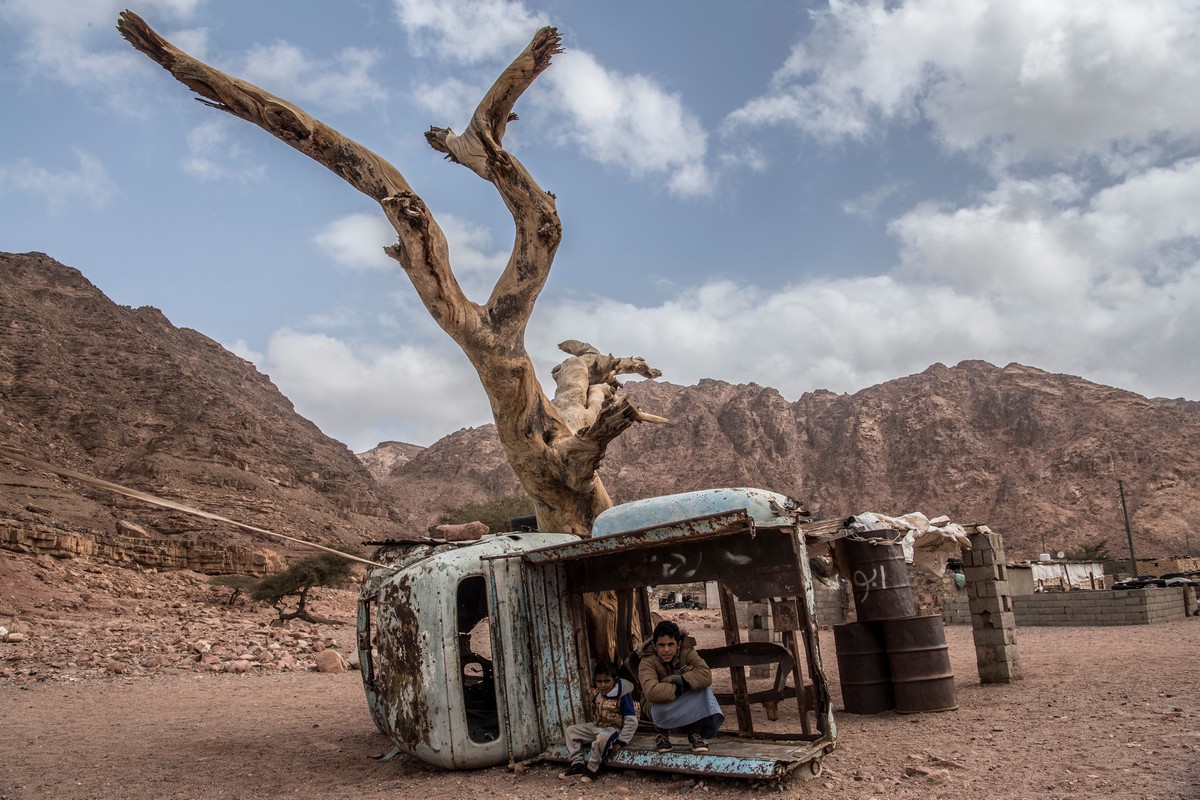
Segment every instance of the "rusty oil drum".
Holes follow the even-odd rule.
[[[881,622],[893,687],[897,712],[903,714],[957,709],[954,680],[941,615],[929,615]]]
[[[879,623],[859,622],[833,626],[840,685],[845,713],[857,714],[877,714],[895,707],[895,703],[887,653],[884,644],[883,633]]]
[[[888,543],[874,544],[870,541],[846,539],[842,550],[848,561],[850,581],[849,588],[854,599],[858,622],[867,622],[912,617],[917,613],[901,546]],[[898,532],[892,531],[874,531],[863,535],[879,539],[889,539]]]

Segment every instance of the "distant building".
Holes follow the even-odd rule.
[[[1089,562],[1043,560],[1041,561],[1007,565],[1009,588],[1012,595],[1025,595],[1046,592],[1104,589],[1111,588],[1114,581],[1113,576],[1105,574],[1104,565],[1100,562]]]

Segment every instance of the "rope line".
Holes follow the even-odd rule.
[[[316,543],[247,524],[138,490],[90,476],[67,468],[58,466],[22,455],[0,447],[0,455],[24,465],[72,479],[154,505],[215,521],[226,523],[245,530],[279,538],[305,546],[315,548],[351,560],[371,566],[394,570],[395,567],[366,559]]]

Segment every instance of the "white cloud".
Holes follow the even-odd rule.
[[[239,339],[231,344],[224,345],[226,349],[241,358],[255,364],[257,366],[263,362],[264,358],[262,353],[254,350],[244,339]]]
[[[425,445],[465,423],[479,425],[491,420],[488,403],[475,372],[452,343],[425,348],[408,346],[387,350],[357,350],[348,343],[328,335],[305,333],[284,329],[272,334],[261,366],[303,415],[318,422],[324,432],[360,452],[390,438]]]
[[[461,132],[469,121],[476,107],[487,92],[488,86],[469,83],[456,78],[450,78],[434,83],[422,83],[414,88],[413,93],[417,103],[436,115],[435,119],[440,120],[442,125]]]
[[[226,119],[210,119],[196,126],[187,135],[188,152],[181,162],[182,170],[204,181],[230,181],[246,183],[264,180],[266,176],[266,168],[259,164],[250,164],[245,157],[242,147],[228,137],[229,123]]]
[[[775,78],[772,90],[729,115],[731,125],[789,124],[822,139],[869,136],[878,121],[929,120],[947,145],[960,149],[1003,145],[1016,160],[1033,155],[1121,152],[1130,142],[1150,144],[1161,135],[1193,138],[1200,130],[1200,104],[1184,102],[1200,79],[1200,8],[1187,0],[1105,0],[1084,4],[1066,0],[913,0],[902,4],[871,0],[862,3],[832,2],[828,11],[815,13],[813,31],[799,42]]]
[[[1200,159],[1189,157],[1200,140],[1200,105],[1182,101],[1200,77],[1200,6],[1180,0],[1106,0],[1086,5],[1062,0],[930,0],[843,2],[833,0],[776,75],[771,91],[728,116],[726,131],[781,124],[828,143],[845,138],[875,141],[887,151],[889,128],[925,122],[941,147],[990,166],[994,187],[968,200],[922,202],[891,221],[888,228],[901,247],[896,273],[864,282],[827,282],[784,290],[807,307],[854,309],[856,303],[884,319],[895,338],[861,347],[862,332],[839,322],[818,332],[791,329],[778,338],[799,341],[796,353],[827,375],[844,375],[840,389],[858,388],[888,377],[865,368],[874,352],[893,361],[891,371],[918,370],[929,362],[984,358],[1000,364],[1018,361],[1154,394],[1197,395],[1200,379],[1177,367],[1188,360],[1200,330]],[[842,206],[849,213],[870,215],[885,194],[869,194]],[[801,309],[795,316],[809,326],[820,324]],[[759,381],[786,388],[787,382]]]
[[[378,53],[358,48],[345,48],[329,60],[313,59],[294,45],[286,42],[277,42],[270,45],[257,45],[247,52],[239,76],[283,98],[301,105],[309,103],[318,104],[337,111],[353,110],[385,101],[388,93],[368,74],[378,59]]]
[[[548,18],[543,14],[531,12],[523,3],[506,0],[394,0],[397,18],[409,35],[410,45],[417,54],[433,54],[445,60],[473,63],[499,58],[509,61],[521,52],[538,29],[548,24]]]
[[[857,197],[843,202],[840,208],[847,214],[869,220],[875,218],[882,204],[902,189],[901,184],[894,182],[889,182],[878,187]]]
[[[551,95],[541,98],[543,105],[553,108],[563,119],[556,132],[560,137],[579,146],[583,155],[602,163],[617,166],[636,177],[666,176],[669,189],[676,195],[687,197],[709,194],[713,188],[712,177],[704,163],[707,150],[707,136],[698,118],[686,109],[678,95],[667,92],[655,82],[641,75],[623,75],[607,69],[588,53],[574,49],[558,57],[553,68],[540,79]]]
[[[356,213],[337,218],[314,237],[315,244],[337,264],[350,269],[373,270],[399,270],[398,263],[383,253],[383,248],[395,242],[396,236],[381,212],[376,214]],[[507,262],[510,252],[493,249],[491,230],[451,214],[435,212],[435,217],[447,238],[452,267],[460,284],[469,297],[478,300],[486,299]]]
[[[988,275],[975,281],[991,281],[985,292],[969,285],[966,277],[948,281],[912,280],[905,283],[890,275],[841,280],[823,279],[768,289],[741,282],[708,283],[654,307],[643,307],[599,297],[584,301],[543,300],[529,330],[529,346],[545,372],[556,362],[555,343],[566,338],[586,339],[607,353],[642,356],[666,371],[664,380],[687,384],[709,376],[776,387],[791,399],[818,388],[852,392],[940,362],[953,364],[965,359],[985,359],[1001,365],[1015,361],[1155,395],[1200,396],[1200,375],[1179,365],[1195,363],[1195,342],[1200,340],[1200,259],[1195,258],[1166,277],[1113,266],[1093,284],[1074,275],[1045,277],[1038,291],[1034,268],[1024,269],[1022,259],[1033,258],[1039,269],[1053,273],[1062,235],[1052,216],[1041,220],[1043,252],[1032,246],[1011,252],[1007,264],[994,252],[984,250],[988,264],[969,264],[972,273],[996,267],[1012,278],[1010,286]],[[940,222],[951,231],[959,219],[951,214]],[[943,255],[935,249],[926,255],[932,262]],[[1082,237],[1061,219],[1066,232]],[[911,246],[937,240],[932,235]],[[947,257],[941,265],[962,263]]]
[[[127,6],[126,0],[91,0],[85,3],[78,0],[6,0],[0,3],[0,18],[21,35],[23,43],[18,56],[24,67],[32,72],[47,73],[57,79],[74,86],[94,88],[99,84],[113,86],[132,74],[141,57],[112,31],[119,12]],[[147,0],[139,5],[139,10],[147,19],[158,13],[170,20],[187,20],[203,0]]]
[[[707,136],[698,118],[685,107],[678,95],[668,92],[653,80],[638,74],[626,75],[606,68],[588,52],[573,47],[555,58],[554,66],[540,77],[530,98],[552,121],[553,134],[560,140],[577,146],[586,158],[619,168],[638,179],[661,178],[670,193],[682,197],[706,196],[713,191],[715,179],[706,165]],[[444,59],[468,63],[511,59],[524,47],[538,28],[549,23],[544,15],[530,11],[524,4],[502,0],[454,0],[447,2],[424,0],[394,0],[398,17],[418,52],[431,52]],[[450,124],[464,125],[496,75],[491,74],[485,84],[454,78],[419,83],[415,90],[415,98],[424,107],[446,116]]]
[[[340,306],[328,311],[308,315],[305,320],[308,325],[319,330],[358,329],[362,327],[362,315],[355,309]]]
[[[380,211],[374,214],[366,213],[354,213],[335,219],[314,237],[314,243],[338,265],[349,269],[387,271],[398,269],[398,263],[383,252],[383,248],[396,242],[396,234]]]
[[[25,193],[40,197],[44,200],[51,211],[57,213],[72,205],[77,205],[82,202],[92,207],[106,206],[116,193],[116,189],[101,161],[94,156],[78,149],[72,149],[78,163],[78,169],[53,171],[37,165],[26,159],[0,165],[0,194],[15,192]]]
[[[901,242],[903,267],[924,279],[942,280],[963,291],[986,292],[1025,304],[1052,295],[1055,309],[1077,313],[1094,304],[1109,307],[1113,296],[1127,293],[1132,282],[1141,291],[1174,283],[1200,259],[1200,159],[1189,159],[1167,168],[1146,171],[1082,199],[1081,188],[1071,179],[1060,175],[1038,181],[1003,181],[977,205],[948,210],[931,205],[919,206],[893,222],[890,228]]]
[[[451,260],[455,274],[467,295],[478,301],[486,300],[508,261],[510,254],[509,250],[493,250],[492,235],[489,229],[447,213],[440,213],[436,215],[449,244]]]

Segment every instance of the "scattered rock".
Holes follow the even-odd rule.
[[[326,649],[316,654],[316,664],[317,670],[323,673],[337,673],[347,671],[348,665],[346,661],[338,651],[330,649]]]

